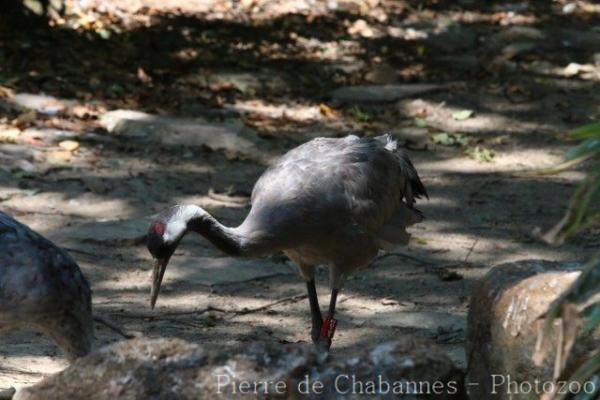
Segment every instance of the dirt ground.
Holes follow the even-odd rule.
[[[132,334],[153,337],[173,336],[204,345],[223,347],[259,339],[283,342],[309,341],[310,317],[304,284],[283,255],[248,262],[227,258],[195,234],[187,236],[168,269],[156,310],[149,309],[151,259],[142,242],[149,216],[172,204],[189,202],[203,206],[226,225],[240,224],[249,208],[245,200],[267,162],[198,146],[166,146],[130,137],[126,140],[108,131],[100,120],[104,112],[117,109],[138,110],[153,114],[202,119],[198,122],[235,122],[258,133],[265,154],[279,155],[312,137],[395,133],[407,149],[431,196],[417,204],[428,219],[412,229],[412,243],[352,277],[339,298],[338,327],[332,355],[343,354],[354,347],[411,335],[429,338],[446,349],[458,364],[465,367],[464,340],[470,288],[492,265],[518,259],[584,260],[600,245],[600,231],[589,231],[560,247],[550,247],[536,239],[535,228],[547,229],[559,220],[583,170],[548,176],[522,173],[558,163],[571,145],[562,134],[600,116],[600,7],[583,1],[571,2],[369,1],[173,1],[73,2],[65,17],[54,16],[50,27],[2,30],[0,44],[0,208],[70,250],[93,285],[95,312],[110,319]],[[29,385],[67,366],[65,358],[51,343],[37,334],[21,332],[0,337],[0,389]],[[357,84],[381,85],[427,83],[441,85],[435,90],[406,97],[367,102],[331,96],[332,89]],[[62,108],[43,107],[33,111],[14,105],[20,93],[46,94]],[[97,347],[123,339],[102,325],[96,325]],[[328,303],[327,273],[319,272],[318,289],[322,307]]]

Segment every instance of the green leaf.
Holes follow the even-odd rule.
[[[591,155],[595,153],[600,153],[600,137],[597,138],[591,137],[580,143],[580,144],[569,150],[565,156],[566,160],[571,160],[585,156]]]
[[[570,131],[569,134],[570,137],[576,139],[583,139],[593,137],[600,137],[600,120],[599,122],[595,122],[575,129]]]
[[[596,302],[589,306],[584,309],[581,314],[585,319],[586,321],[582,331],[584,333],[588,333],[595,329],[600,323],[600,302]]]
[[[442,133],[433,134],[432,137],[433,142],[437,144],[440,144],[445,146],[449,146],[454,144],[455,142],[453,136],[445,132],[440,132]]]
[[[423,128],[428,126],[428,125],[427,121],[423,118],[415,118],[414,121],[416,126],[420,128]]]
[[[431,138],[434,143],[439,144],[445,146],[451,146],[456,145],[465,146],[469,144],[469,139],[467,136],[460,134],[455,134],[443,132],[438,132],[440,133],[433,134]]]
[[[585,362],[569,377],[569,381],[572,382],[576,381],[579,382],[584,382],[591,378],[594,374],[600,371],[600,352],[597,352]],[[557,395],[556,399],[562,399],[566,397],[568,393],[566,390],[567,393],[562,393]],[[569,387],[567,383],[564,387]]]
[[[592,384],[593,389],[586,392],[585,390],[580,392],[574,399],[575,400],[594,400],[598,398],[597,394],[600,389],[600,377],[597,375],[595,375],[588,379],[587,378],[587,382],[591,382]]]
[[[109,91],[115,94],[120,95],[124,94],[125,93],[125,89],[120,85],[116,83],[114,83],[108,87]]]
[[[468,145],[469,143],[469,138],[466,136],[458,134],[454,135],[456,143],[463,147]]]
[[[101,38],[106,40],[110,38],[111,37],[111,33],[109,30],[105,29],[101,29],[97,31],[98,34]]]
[[[464,152],[471,158],[481,162],[491,162],[495,156],[495,152],[489,149],[478,146],[473,147],[467,147]]]
[[[361,122],[368,122],[372,119],[370,114],[365,111],[359,107],[358,106],[354,106],[349,110],[351,115],[358,121]]]
[[[590,174],[590,175],[580,184],[572,198],[569,207],[572,212],[573,216],[570,222],[566,227],[565,234],[567,236],[590,226],[600,219],[600,173]]]
[[[417,243],[421,245],[426,245],[428,244],[428,240],[424,238],[420,237],[414,237],[416,243]]]
[[[464,110],[463,110],[452,113],[452,119],[460,121],[468,119],[475,113],[473,112],[475,111],[466,109]]]
[[[570,236],[599,222],[600,220],[600,170],[591,173],[586,178],[577,188],[571,197],[566,213],[560,221],[548,232],[544,236],[545,240],[550,243],[561,243]]]

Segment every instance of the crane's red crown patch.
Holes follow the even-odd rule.
[[[164,224],[159,222],[155,222],[152,226],[152,231],[153,231],[157,234],[162,236],[164,234],[165,230],[165,226]]]

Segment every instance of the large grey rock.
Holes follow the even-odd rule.
[[[263,161],[264,156],[263,152],[259,151],[259,146],[263,142],[252,129],[246,127],[240,121],[224,123],[209,123],[199,119],[157,116],[137,111],[123,110],[115,110],[103,114],[100,119],[101,124],[111,133],[128,138],[176,146],[200,147],[205,146],[213,150],[224,151],[227,155]]]
[[[525,390],[515,391],[514,387],[526,387],[530,383],[552,381],[554,365],[554,353],[549,355],[541,367],[534,366],[532,359],[536,344],[539,324],[538,320],[546,311],[548,307],[580,274],[578,263],[553,262],[542,260],[525,260],[501,265],[495,267],[474,287],[468,318],[467,343],[467,358],[470,362],[468,369],[472,399],[538,399],[541,393],[529,392]],[[575,342],[573,362],[567,365],[567,371],[580,361],[579,356],[597,349],[600,343],[595,334]],[[513,385],[513,390],[509,386],[509,378]]]
[[[330,94],[332,100],[340,102],[389,102],[424,93],[445,88],[445,85],[429,84],[403,84],[391,85],[363,85],[343,87],[335,90]]]
[[[175,339],[136,339],[118,343],[78,360],[63,372],[47,378],[35,386],[20,390],[14,400],[86,399],[91,400],[117,399],[126,400],[169,399],[300,399],[394,399],[398,398],[417,399],[465,399],[462,389],[462,374],[439,348],[423,341],[408,339],[372,346],[363,350],[356,349],[352,355],[338,358],[334,355],[328,359],[324,354],[316,352],[312,345],[305,344],[251,343],[240,350],[220,351],[208,346],[197,346]]]
[[[53,115],[76,103],[74,101],[70,100],[59,99],[52,96],[41,94],[20,93],[7,97],[7,101],[18,107],[25,109],[31,109],[44,114]]]

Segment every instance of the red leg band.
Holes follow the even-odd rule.
[[[328,318],[324,320],[321,328],[320,335],[322,337],[326,338],[331,342],[332,339],[334,335],[337,324],[337,320],[332,318]]]

